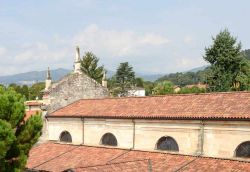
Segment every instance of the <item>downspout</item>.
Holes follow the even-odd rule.
[[[203,148],[204,144],[204,126],[205,124],[203,120],[201,121],[200,132],[200,155],[203,155],[203,150],[204,152]]]
[[[136,148],[135,147],[135,123],[134,119],[132,119],[133,125],[133,145],[132,149]]]
[[[84,146],[84,137],[85,133],[84,135],[85,130],[84,129],[84,125],[85,121],[84,118],[81,118],[82,122],[82,133],[83,131],[82,138],[82,143]]]

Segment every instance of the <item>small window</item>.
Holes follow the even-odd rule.
[[[101,140],[101,144],[105,145],[116,146],[117,146],[117,140],[115,136],[111,133],[107,133],[103,135]]]
[[[60,136],[60,141],[62,142],[66,142],[71,143],[72,142],[72,138],[69,132],[67,131],[63,131]]]
[[[177,142],[171,137],[162,137],[158,140],[157,145],[157,149],[160,150],[175,151],[179,151],[179,148]]]
[[[236,157],[250,158],[250,141],[247,141],[242,143],[236,148]]]

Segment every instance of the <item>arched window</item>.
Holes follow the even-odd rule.
[[[71,143],[72,142],[72,138],[69,132],[67,131],[63,131],[60,135],[60,141],[62,142],[66,142]]]
[[[236,149],[236,157],[241,157],[250,158],[250,141],[248,141],[241,143]]]
[[[161,137],[158,141],[157,144],[157,149],[160,150],[175,151],[179,151],[179,148],[177,143],[172,137],[168,137],[169,136],[165,137]]]
[[[116,146],[117,146],[117,140],[115,136],[111,133],[107,133],[103,135],[101,140],[101,144],[105,145]]]

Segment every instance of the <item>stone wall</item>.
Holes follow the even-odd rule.
[[[101,98],[108,97],[109,95],[108,89],[104,87],[91,78],[84,74],[73,73],[68,75],[63,78],[58,82],[52,85],[52,87],[49,94],[50,104],[47,111],[51,112],[56,110],[80,99]]]
[[[199,155],[222,158],[235,158],[235,150],[240,143],[250,140],[250,122],[238,121],[239,122],[231,121],[212,121],[190,120],[155,120],[109,119],[85,118],[50,118],[49,116],[48,121],[49,140],[58,140],[61,132],[67,130],[72,135],[73,143],[83,144],[93,146],[101,146],[101,138],[106,133],[110,133],[114,134],[118,142],[118,147],[121,148],[151,151],[160,151],[156,149],[157,140],[164,136],[169,136],[175,139],[178,145],[180,154],[195,155]]]

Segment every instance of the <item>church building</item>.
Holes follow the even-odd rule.
[[[78,47],[77,49],[74,72],[62,79],[57,83],[51,84],[49,71],[43,96],[47,102],[44,131],[46,143],[39,144],[31,150],[27,166],[27,171],[63,171],[67,172],[92,171],[203,171],[250,171],[250,92],[207,93],[197,94],[173,94],[162,96],[111,98],[106,87],[98,83],[81,72],[79,62],[80,57]]]

